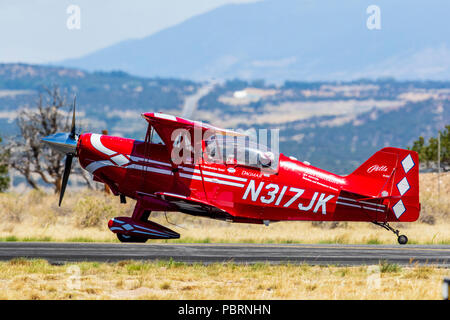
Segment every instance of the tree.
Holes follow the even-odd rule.
[[[8,174],[8,156],[7,152],[4,152],[0,153],[0,192],[3,192],[7,190],[9,186],[10,180]],[[0,138],[0,144],[2,141],[1,136]]]
[[[41,138],[58,132],[66,132],[70,131],[70,106],[68,112],[63,111],[68,106],[66,102],[66,96],[61,94],[60,89],[56,86],[52,88],[44,88],[44,93],[40,93],[36,106],[36,110],[25,109],[19,112],[17,120],[17,124],[20,130],[20,135],[19,139],[12,139],[10,143],[6,145],[6,151],[9,155],[9,166],[17,171],[25,178],[29,185],[35,189],[39,189],[39,179],[48,184],[52,184],[56,194],[60,191],[62,177],[64,169],[63,159],[64,155],[53,150],[47,147],[42,143]],[[92,186],[89,178],[77,164],[73,169],[75,174],[81,175],[89,186]]]
[[[424,137],[419,137],[419,139],[413,142],[412,150],[418,152],[420,162],[426,163],[428,167],[429,163],[436,163],[438,155],[438,141],[437,137],[431,137],[426,145]],[[450,125],[447,125],[443,131],[439,131],[441,144],[440,147],[440,158],[441,166],[446,167],[450,166]]]

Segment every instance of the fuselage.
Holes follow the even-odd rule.
[[[345,203],[340,197],[341,190],[348,185],[346,178],[317,168],[280,154],[276,170],[264,170],[255,167],[232,164],[209,162],[205,159],[201,159],[195,164],[187,164],[175,165],[171,162],[170,155],[165,145],[118,137],[87,133],[80,136],[78,141],[77,152],[81,166],[92,174],[96,180],[107,184],[115,194],[121,194],[136,200],[137,192],[150,195],[160,192],[175,194],[202,201],[227,212],[233,216],[251,219],[272,221],[289,220],[349,220],[360,221],[367,220],[367,216],[361,216],[360,210],[353,209],[350,202],[345,206],[337,206],[337,203]],[[372,214],[375,219],[380,213],[376,206],[372,206],[373,210],[368,210],[368,214]]]

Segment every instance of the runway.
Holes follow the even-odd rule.
[[[0,247],[0,260],[9,260],[15,258],[40,258],[45,259],[52,263],[62,263],[80,261],[114,262],[124,260],[170,260],[191,263],[210,263],[223,262],[246,263],[270,263],[274,264],[287,263],[319,265],[366,265],[377,264],[384,261],[401,265],[418,264],[422,265],[427,264],[445,267],[450,267],[450,245],[423,246],[419,245],[409,245],[405,246],[395,245],[329,245],[285,244],[150,244],[82,243],[23,242],[1,242]]]

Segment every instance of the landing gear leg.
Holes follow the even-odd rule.
[[[146,210],[138,204],[136,204],[136,206],[133,212],[132,217],[133,220],[138,221],[147,222],[151,212],[150,210]]]
[[[137,222],[141,221],[143,222],[147,222],[151,212],[150,210],[145,210],[141,207],[138,205],[136,205],[135,209],[132,216],[132,219]],[[119,233],[116,234],[120,242],[142,243],[146,242],[149,239],[131,235],[127,235]],[[121,194],[121,198],[122,200],[122,196]]]
[[[398,238],[398,243],[402,245],[405,245],[408,241],[408,240],[407,236],[398,234],[400,233],[399,230],[395,229],[394,228],[390,226],[388,222],[378,222],[374,221],[373,223],[379,226],[384,228],[389,231],[392,231]]]

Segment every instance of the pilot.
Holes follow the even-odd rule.
[[[206,161],[207,162],[211,163],[215,163],[217,159],[216,158],[216,144],[213,142],[208,144],[207,145],[204,152],[204,158]]]
[[[275,159],[275,157],[273,153],[269,151],[265,152],[263,152],[259,153],[259,160],[260,164],[264,167],[270,167]]]

